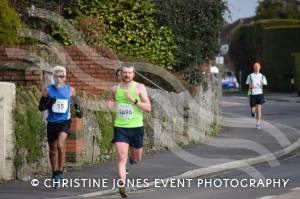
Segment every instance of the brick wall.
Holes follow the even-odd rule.
[[[104,90],[110,88],[116,79],[114,70],[104,66],[113,67],[117,67],[116,62],[111,60],[117,60],[113,53],[108,49],[97,47],[92,47],[88,48],[85,46],[67,46],[59,50],[66,58],[67,76],[67,82],[78,90],[80,90],[95,94],[100,94]],[[32,63],[30,68],[30,63],[19,57],[26,56],[21,50],[25,50],[25,51],[33,47],[25,46],[18,47],[14,46],[0,46],[0,81],[6,81],[13,82],[19,85],[36,85],[41,88],[42,82],[42,71]],[[10,67],[3,67],[8,65]],[[88,49],[92,49],[92,52]],[[8,53],[10,57],[7,56]]]

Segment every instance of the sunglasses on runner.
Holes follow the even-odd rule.
[[[60,79],[67,77],[63,75],[55,75],[56,78],[62,78]]]

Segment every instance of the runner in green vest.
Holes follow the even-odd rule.
[[[112,88],[110,97],[108,101],[108,105],[110,109],[116,107],[116,117],[114,123],[114,137],[112,141],[115,145],[116,152],[118,160],[118,172],[119,178],[123,183],[119,187],[119,193],[123,198],[127,197],[126,184],[126,166],[128,159],[128,151],[130,146],[131,156],[128,161],[132,164],[136,164],[140,162],[142,157],[144,132],[143,125],[143,111],[151,112],[151,104],[145,87],[143,84],[133,81],[135,70],[133,66],[123,66],[121,69],[122,82]]]

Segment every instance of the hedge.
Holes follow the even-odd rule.
[[[268,29],[268,32],[270,32],[270,28],[280,27],[282,29],[290,27],[294,28],[300,26],[300,20],[277,20],[262,20],[241,25],[236,28],[233,33],[230,45],[229,55],[233,62],[237,71],[242,71],[242,81],[245,82],[248,74],[252,71],[252,65],[253,61],[258,60],[262,62],[264,66],[262,72],[269,74],[268,70],[273,71],[269,67],[273,67],[272,61],[269,61],[264,57],[266,53],[265,50],[272,49],[272,45],[276,45],[275,43],[280,39],[271,39],[267,41],[271,41],[269,47],[262,46],[268,44],[263,40],[267,37],[264,32]],[[274,90],[289,91],[291,86],[286,85],[278,87],[275,82],[274,89],[272,82],[268,81],[272,84],[268,87]],[[281,34],[280,40],[284,43],[285,41]],[[288,39],[293,38],[293,35],[289,35],[289,37],[285,37]],[[290,56],[290,50],[285,50],[288,52],[287,56]],[[282,53],[286,51],[282,49]],[[291,57],[289,57],[290,61],[291,61]],[[273,80],[272,76],[270,80]],[[271,63],[272,65],[267,65]],[[297,45],[297,43],[294,44]]]
[[[293,75],[293,68],[294,62],[293,57],[290,55],[295,52],[300,52],[300,26],[295,27],[287,27],[265,28],[263,36],[263,45],[264,51],[263,55],[265,68],[264,71],[269,80],[269,87],[273,90],[283,92],[289,92],[294,91],[290,82]]]
[[[295,84],[295,89],[299,97],[300,95],[300,53],[295,53],[293,54],[292,54],[294,58],[294,63],[293,67],[294,65],[293,69]]]

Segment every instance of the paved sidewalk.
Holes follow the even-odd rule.
[[[285,102],[300,103],[300,97],[295,93],[266,93],[265,96],[266,100],[270,100],[274,101]],[[223,96],[237,96],[244,97],[248,98],[248,97],[245,91],[241,93],[239,92],[225,92],[224,91]]]
[[[296,103],[300,103],[300,97],[295,93],[274,93],[270,94],[265,94],[265,98],[268,100],[278,101],[289,102]]]

